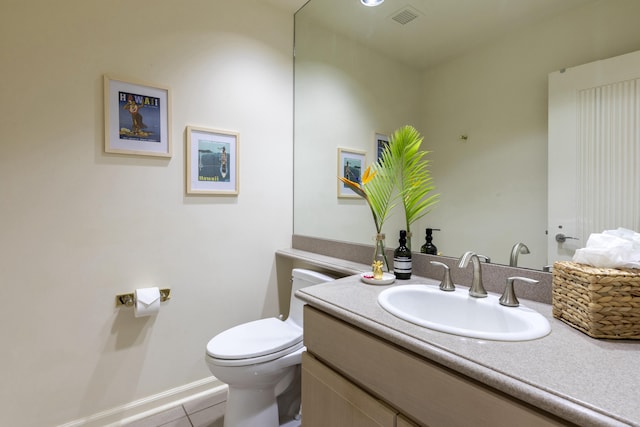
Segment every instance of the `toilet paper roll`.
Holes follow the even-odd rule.
[[[160,291],[158,287],[152,287],[148,288],[135,289],[135,300],[134,313],[135,317],[142,317],[155,315],[159,312],[160,306]]]

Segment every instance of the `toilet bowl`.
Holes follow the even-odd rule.
[[[293,269],[289,315],[287,319],[271,318],[262,319],[238,325],[220,333],[210,340],[206,347],[206,362],[213,375],[219,380],[227,384],[229,388],[223,427],[278,427],[281,418],[291,417],[300,410],[300,373],[301,355],[304,350],[303,341],[303,303],[294,296],[296,290],[309,286],[333,280],[330,276],[304,269]]]

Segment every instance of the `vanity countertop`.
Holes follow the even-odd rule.
[[[552,330],[545,338],[521,342],[501,342],[467,338],[430,330],[399,319],[382,309],[377,302],[377,294],[393,285],[424,283],[438,285],[439,281],[417,277],[385,286],[365,285],[356,274],[331,282],[302,289],[295,294],[305,302],[333,316],[398,345],[406,349],[581,426],[618,426],[627,425],[640,426],[640,404],[638,400],[638,388],[640,384],[640,342],[628,340],[605,340],[593,339],[552,317],[550,305],[521,299],[521,304],[536,310],[549,319]]]

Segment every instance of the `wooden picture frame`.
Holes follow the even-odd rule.
[[[389,145],[389,136],[386,134],[378,132],[375,132],[374,139],[374,145],[376,156],[376,161],[379,161],[385,148]]]
[[[345,148],[338,148],[338,176],[341,177],[346,178],[354,182],[361,183],[362,175],[365,168],[366,152],[364,151]],[[356,193],[347,185],[338,179],[337,194],[338,198],[360,198],[360,196]]]
[[[170,115],[170,88],[159,85],[121,78],[113,75],[104,74],[105,152],[110,153],[162,157],[172,157]]]
[[[232,195],[239,195],[239,133],[193,126],[186,126],[186,172],[187,194]]]

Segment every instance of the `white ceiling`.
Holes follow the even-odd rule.
[[[266,2],[271,4],[281,9],[289,11],[293,14],[305,4],[309,0],[265,0]]]
[[[325,26],[339,33],[350,36],[366,45],[372,46],[399,60],[420,68],[424,68],[452,57],[499,36],[561,13],[569,9],[598,0],[387,0],[379,7],[363,7],[358,0],[311,0],[305,6],[306,0],[265,0],[277,6],[294,12],[304,5],[301,13],[311,14]],[[417,15],[416,19],[404,25],[392,19],[399,12],[407,10]]]

